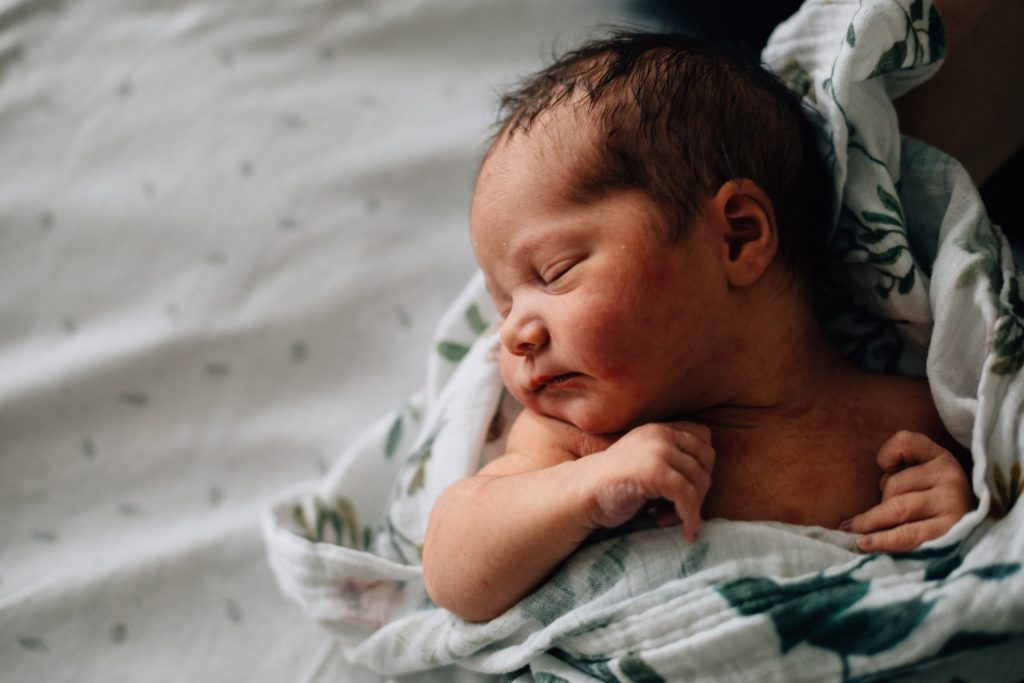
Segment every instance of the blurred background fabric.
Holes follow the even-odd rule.
[[[331,637],[281,597],[269,574],[257,525],[266,500],[295,482],[318,477],[354,435],[422,383],[430,335],[439,315],[474,270],[466,219],[476,167],[495,115],[496,92],[603,23],[644,20],[621,0],[559,2],[495,0],[294,0],[6,1],[0,4],[0,556],[0,679],[7,681],[334,681],[369,680],[337,659]]]

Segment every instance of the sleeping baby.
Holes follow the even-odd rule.
[[[432,510],[423,552],[425,585],[435,603],[474,622],[495,617],[520,600],[595,531],[619,526],[642,513],[663,525],[680,524],[684,538],[694,541],[702,519],[771,520],[858,532],[863,551],[905,551],[943,534],[972,507],[972,498],[959,447],[944,430],[925,380],[867,373],[832,349],[817,319],[817,293],[833,185],[797,98],[754,60],[726,48],[679,36],[621,33],[582,47],[529,79],[503,101],[506,116],[479,172],[470,214],[473,248],[502,318],[500,362],[503,381],[524,409],[508,434],[507,453],[445,491]]]

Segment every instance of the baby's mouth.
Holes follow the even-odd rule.
[[[581,376],[581,373],[573,372],[558,375],[534,377],[530,379],[529,388],[531,392],[539,393],[547,388],[557,388],[565,385],[574,379]]]

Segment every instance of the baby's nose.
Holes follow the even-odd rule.
[[[510,317],[503,324],[501,330],[501,339],[504,346],[510,353],[520,356],[524,356],[536,353],[549,343],[549,334],[543,323],[536,319],[524,320],[515,320]]]

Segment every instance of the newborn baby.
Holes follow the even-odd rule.
[[[702,516],[816,525],[866,534],[859,541],[862,550],[907,550],[944,533],[971,507],[970,487],[923,380],[866,373],[831,349],[815,315],[815,293],[831,206],[831,182],[797,98],[754,60],[687,37],[621,33],[567,55],[505,98],[506,117],[480,169],[470,215],[474,251],[501,316],[501,370],[505,385],[525,408],[508,435],[507,453],[444,492],[432,511],[423,553],[425,583],[434,602],[469,620],[491,619],[520,600],[597,529],[616,527],[648,511],[663,525],[680,524],[685,538],[695,540]]]

